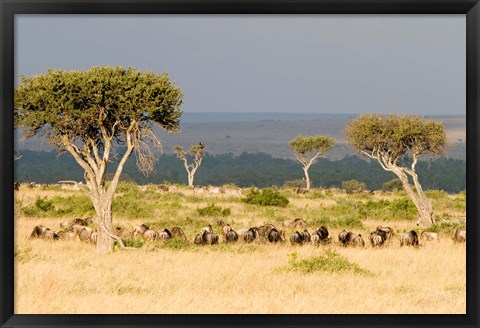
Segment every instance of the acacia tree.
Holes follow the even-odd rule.
[[[201,164],[206,146],[200,142],[199,145],[192,145],[188,153],[184,151],[183,147],[177,146],[175,147],[175,151],[178,158],[183,161],[185,169],[186,169],[188,177],[188,186],[193,188],[194,176],[197,170]],[[188,155],[194,156],[194,162],[189,164],[188,161]]]
[[[344,132],[349,144],[358,151],[371,159],[377,160],[383,169],[394,173],[400,180],[405,191],[416,207],[419,213],[419,223],[430,225],[435,223],[431,202],[426,196],[420,183],[416,170],[417,161],[421,155],[440,156],[444,155],[447,144],[446,134],[442,123],[434,120],[424,120],[417,116],[391,114],[387,116],[378,114],[365,114],[348,122]],[[412,179],[413,185],[409,184]]]
[[[23,135],[28,138],[40,134],[46,136],[51,144],[61,153],[66,152],[71,154],[84,171],[85,185],[78,185],[90,198],[96,211],[95,223],[98,227],[97,252],[103,253],[113,251],[113,242],[116,237],[113,233],[112,214],[112,203],[114,194],[125,163],[131,154],[135,151],[139,169],[146,174],[153,172],[155,163],[157,159],[153,152],[154,147],[161,147],[160,141],[154,134],[152,128],[157,125],[169,132],[177,131],[181,114],[182,92],[169,78],[166,73],[140,72],[136,68],[109,67],[103,66],[81,71],[48,70],[46,74],[29,77],[22,76],[20,85],[15,89],[15,110],[18,126],[23,129]],[[107,166],[112,165],[112,158],[118,156],[119,160],[110,183],[106,183]]]
[[[308,171],[311,165],[315,163],[318,158],[326,152],[332,149],[335,142],[334,138],[326,136],[307,136],[299,135],[294,139],[289,142],[290,146],[298,162],[302,164],[305,176],[306,184],[306,190],[309,191],[311,187]]]

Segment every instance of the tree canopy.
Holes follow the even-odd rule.
[[[421,155],[444,155],[447,144],[446,134],[442,123],[434,120],[425,120],[418,116],[392,114],[388,115],[372,114],[364,114],[357,119],[348,122],[344,131],[348,142],[353,147],[362,153],[368,156],[379,156],[386,155],[394,164],[398,164],[400,159],[410,153],[414,159]]]
[[[293,151],[300,154],[304,155],[311,152],[318,152],[323,153],[327,151],[332,149],[335,142],[334,138],[326,136],[307,136],[299,135],[294,139],[290,141],[290,146]]]

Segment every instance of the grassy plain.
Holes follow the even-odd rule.
[[[466,246],[452,242],[453,229],[462,225],[447,223],[433,227],[440,235],[440,242],[423,242],[420,248],[400,247],[397,239],[382,248],[371,248],[367,236],[377,225],[390,226],[398,232],[415,229],[415,212],[402,192],[348,195],[338,190],[316,190],[306,195],[297,195],[288,190],[279,190],[291,200],[285,208],[263,207],[241,203],[241,196],[229,195],[195,194],[185,186],[172,193],[158,193],[153,186],[142,192],[135,185],[121,184],[114,204],[114,223],[130,229],[139,224],[146,223],[155,228],[181,226],[188,238],[188,242],[171,241],[152,244],[139,241],[140,251],[117,251],[107,255],[97,255],[93,245],[76,240],[68,241],[33,240],[28,238],[34,226],[39,223],[59,231],[61,221],[66,218],[94,216],[88,200],[81,192],[52,187],[27,189],[24,185],[16,194],[15,241],[15,313],[310,313],[466,313]],[[210,223],[218,235],[221,229],[215,224],[219,219],[231,224],[234,229],[270,223],[280,226],[283,220],[303,217],[310,225],[310,233],[321,224],[326,224],[334,241],[328,246],[291,246],[288,242],[278,245],[254,243],[223,244],[208,246],[193,246],[192,240],[201,227]],[[440,218],[465,216],[465,194],[450,195],[433,190],[429,195]],[[337,235],[344,228],[363,235],[367,244],[365,249],[347,248],[338,245]],[[198,210],[212,204],[229,210],[224,216],[202,216]]]

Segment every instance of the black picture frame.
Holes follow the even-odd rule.
[[[1,24],[1,78],[0,91],[1,105],[0,138],[1,149],[0,156],[0,186],[1,190],[0,207],[2,214],[0,225],[0,255],[1,259],[0,286],[1,303],[0,322],[1,327],[61,327],[74,326],[78,327],[145,326],[298,326],[343,327],[350,326],[413,327],[478,327],[480,311],[479,298],[479,231],[478,220],[480,153],[479,133],[480,123],[479,109],[480,89],[479,79],[480,73],[480,5],[478,0],[301,0],[260,0],[256,1],[222,0],[188,0],[174,1],[170,0],[130,1],[76,1],[54,0],[49,1],[1,0],[0,10]],[[14,315],[14,217],[13,212],[14,204],[13,189],[14,177],[13,152],[14,146],[13,119],[14,61],[14,15],[19,14],[148,14],[345,14],[466,14],[467,111],[467,209],[468,225],[467,236],[467,315],[461,315],[177,315]]]

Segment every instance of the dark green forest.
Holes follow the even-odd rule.
[[[263,153],[243,153],[237,157],[232,154],[211,155],[207,153],[195,177],[195,185],[215,185],[234,184],[241,187],[256,186],[260,188],[272,186],[282,186],[288,181],[302,179],[303,172],[300,164],[292,160],[274,158],[270,155]],[[309,171],[313,187],[336,187],[340,188],[343,181],[354,179],[365,183],[368,189],[381,189],[384,183],[397,177],[394,174],[383,170],[377,162],[367,161],[356,156],[352,156],[334,161],[320,158],[317,163],[313,165]],[[20,182],[54,183],[61,180],[83,180],[83,172],[71,156],[67,154],[57,157],[56,151],[48,152],[38,152],[23,150],[21,159],[15,162],[15,181]],[[465,190],[466,182],[466,161],[454,159],[437,159],[430,161],[420,161],[417,165],[417,170],[421,182],[424,189],[439,189],[454,193]],[[161,154],[156,167],[156,173],[146,177],[138,171],[133,154],[126,164],[122,176],[123,181],[131,181],[141,184],[153,183],[158,184],[165,182],[186,184],[187,176],[182,162],[173,154]],[[117,163],[111,163],[109,171],[111,174]]]

